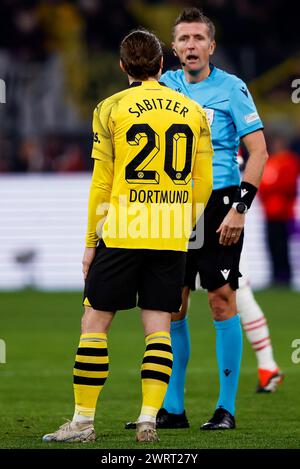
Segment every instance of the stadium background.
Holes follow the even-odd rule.
[[[126,79],[118,68],[118,49],[121,38],[132,28],[142,25],[155,31],[165,44],[165,67],[178,67],[170,49],[172,23],[183,6],[200,6],[216,23],[218,44],[213,63],[239,76],[248,83],[264,123],[269,149],[277,137],[284,138],[288,146],[300,156],[300,105],[292,102],[292,81],[300,77],[300,50],[297,15],[281,1],[233,0],[179,1],[116,0],[38,1],[3,0],[0,5],[0,77],[6,84],[6,102],[0,104],[0,331],[2,353],[0,358],[1,398],[5,410],[0,429],[0,447],[44,447],[39,441],[40,434],[56,426],[58,420],[71,414],[71,368],[78,335],[81,311],[81,260],[86,220],[87,195],[91,168],[91,116],[96,103],[105,97],[127,86]],[[259,198],[247,218],[246,243],[250,279],[269,320],[277,360],[287,374],[286,382],[275,396],[255,397],[255,361],[249,346],[245,344],[239,399],[240,430],[232,436],[199,436],[197,424],[211,413],[217,387],[217,373],[214,356],[214,334],[211,328],[205,294],[198,292],[193,296],[191,320],[193,353],[187,383],[187,409],[193,423],[190,433],[163,432],[163,447],[300,447],[300,436],[296,424],[299,419],[299,366],[291,360],[293,339],[300,338],[300,203],[298,199],[295,219],[291,230],[290,249],[293,276],[291,288],[277,288],[270,284],[270,260],[264,233],[264,218]],[[122,424],[136,415],[139,403],[138,368],[143,346],[139,322],[135,313],[121,314],[111,333],[112,374],[103,395],[104,404],[100,419],[103,438],[98,447],[134,447],[130,435],[122,430]],[[125,398],[128,404],[123,408],[119,402]],[[122,332],[125,327],[128,332],[125,341]]]

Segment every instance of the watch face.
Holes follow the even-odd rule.
[[[237,212],[242,214],[246,212],[247,208],[246,204],[242,203],[244,202],[239,202],[236,207]]]

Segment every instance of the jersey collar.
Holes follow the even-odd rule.
[[[142,84],[142,82],[140,81],[135,81],[131,83],[129,87],[135,87],[143,85]]]
[[[136,81],[132,82],[130,86],[128,87],[133,87],[142,86],[142,85],[146,86],[150,84],[151,84],[152,87],[153,85],[160,86],[166,86],[163,82],[159,82],[155,80],[150,80],[152,81]]]
[[[216,72],[216,67],[211,63],[209,63],[210,72],[208,76],[203,80],[199,82],[193,83],[189,83],[186,79],[183,71],[182,71],[184,79],[184,80],[188,86],[200,86],[204,83],[206,83],[210,81],[215,76]]]

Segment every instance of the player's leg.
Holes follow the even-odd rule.
[[[182,300],[181,294],[184,277],[186,253],[171,251],[149,251],[144,253],[144,262],[141,268],[141,278],[138,291],[139,295],[138,303],[142,311],[142,320],[145,334],[146,348],[142,364],[141,373],[143,401],[141,411],[136,425],[137,431],[136,437],[138,441],[154,441],[156,435],[147,435],[147,427],[144,422],[148,422],[150,431],[156,428],[156,416],[163,402],[172,370],[173,355],[171,345],[170,329],[171,313],[179,311]]]
[[[184,401],[184,393],[186,373],[187,366],[190,355],[190,337],[187,314],[189,302],[189,295],[190,289],[184,286],[182,293],[182,304],[179,313],[172,313],[170,331],[173,355],[173,363],[172,372],[167,389],[162,407],[157,414],[156,424],[157,428],[189,428],[189,423],[185,414]],[[136,429],[136,422],[127,422],[124,429]]]
[[[196,270],[195,261],[192,253],[187,253],[184,284],[189,286],[184,287],[182,291],[181,306],[180,311],[176,313],[172,313],[171,328],[170,326],[173,355],[173,364],[172,373],[163,404],[157,415],[157,428],[185,428],[189,427],[189,423],[186,417],[184,405],[184,395],[186,371],[190,355],[190,337],[187,314],[189,306],[189,302],[190,288],[195,289],[195,284]],[[125,429],[136,429],[136,422],[126,422]],[[159,289],[162,294],[166,294],[160,285]]]
[[[237,291],[237,307],[247,338],[251,345],[256,355],[258,370],[258,381],[257,392],[274,392],[283,379],[283,375],[278,366],[274,358],[270,334],[266,318],[262,310],[256,301],[249,283],[247,272],[247,268],[244,251],[243,249],[241,256],[240,265],[240,269],[242,276],[239,280],[239,287]]]
[[[61,426],[58,431],[44,436],[43,440],[49,442],[53,441],[60,442],[80,442],[91,441],[95,439],[95,433],[93,425],[97,401],[108,375],[108,367],[109,363],[107,343],[107,333],[116,310],[133,308],[136,304],[136,294],[137,290],[136,279],[136,255],[131,250],[106,248],[103,242],[99,244],[94,261],[91,266],[86,280],[84,294],[84,314],[82,320],[82,329],[75,361],[73,376],[75,403],[75,409],[73,420]],[[127,282],[123,281],[126,277]]]
[[[73,383],[75,406],[74,414],[72,420],[65,423],[55,432],[50,434],[44,435],[43,441],[48,442],[81,442],[94,441],[96,437],[93,425],[97,402],[108,375],[109,362],[107,344],[107,334],[112,320],[114,316],[113,312],[95,310],[91,307],[85,305],[85,311],[82,320],[82,328],[73,371]]]
[[[109,365],[109,361],[107,343],[107,335],[112,320],[114,316],[114,312],[101,311],[95,310],[91,307],[85,305],[85,311],[82,320],[82,330],[73,372],[73,382],[75,402],[75,409],[73,418],[73,422],[77,422],[94,421],[97,401],[108,375]]]
[[[145,336],[145,341],[146,347],[141,368],[142,394],[142,404],[140,413],[136,424],[137,432],[136,437],[137,441],[154,441],[158,440],[156,432],[156,417],[158,412],[162,405],[172,370],[172,365],[173,359],[170,334],[170,326],[171,314],[167,312],[142,309],[141,313]]]

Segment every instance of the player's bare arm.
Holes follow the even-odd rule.
[[[91,264],[95,256],[96,252],[96,248],[94,247],[86,247],[84,251],[84,253],[82,263],[82,270],[84,279],[85,281]]]

